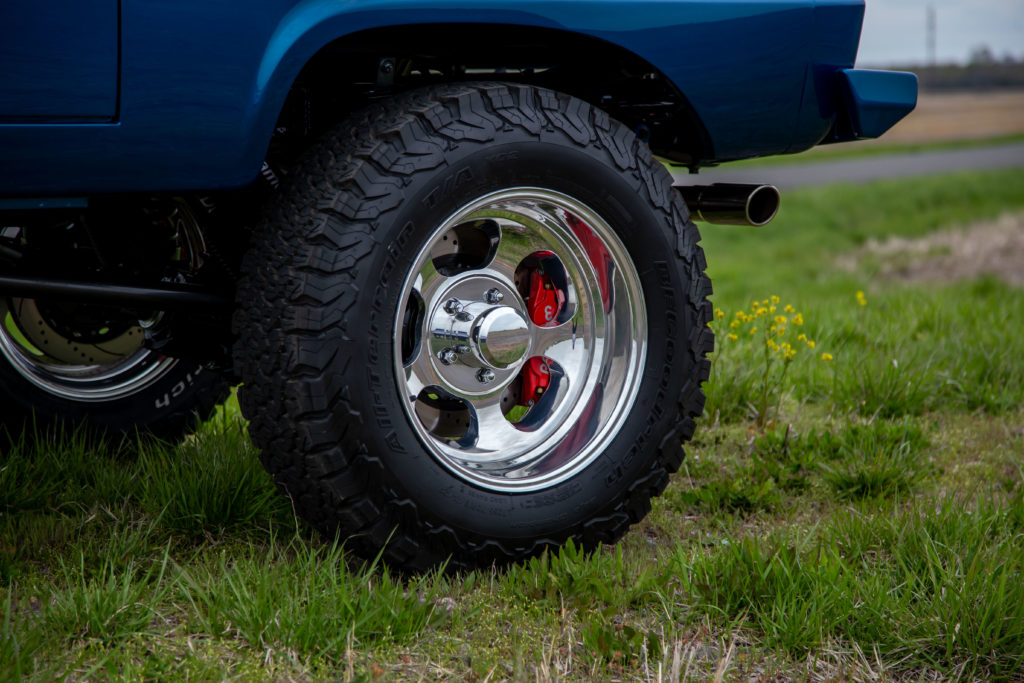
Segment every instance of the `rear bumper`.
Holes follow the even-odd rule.
[[[856,69],[842,69],[837,73],[841,95],[840,109],[833,134],[828,141],[835,142],[879,137],[914,109],[917,101],[918,80],[915,74],[907,72],[883,71]]]

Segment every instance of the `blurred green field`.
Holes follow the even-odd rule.
[[[822,680],[1022,680],[1024,664],[1024,292],[980,260],[967,277],[937,281],[905,277],[904,259],[960,258],[946,247],[903,253],[873,248],[893,235],[916,241],[950,229],[972,241],[975,222],[1024,213],[1024,171],[1000,171],[801,190],[786,194],[779,218],[765,229],[701,226],[715,292],[717,347],[705,416],[681,469],[647,518],[616,545],[588,555],[571,548],[507,570],[397,578],[383,567],[346,560],[343,547],[323,541],[296,520],[261,469],[233,401],[191,440],[175,448],[141,444],[135,457],[92,451],[74,434],[53,435],[42,447],[15,446],[0,461],[0,679],[381,680]]]

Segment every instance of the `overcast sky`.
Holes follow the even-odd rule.
[[[866,0],[866,12],[857,65],[884,65],[892,63],[927,63],[926,17],[928,6],[934,7],[936,19],[936,57],[939,62],[966,62],[973,48],[987,44],[998,58],[1009,52],[1019,59],[1024,56],[1024,0]]]

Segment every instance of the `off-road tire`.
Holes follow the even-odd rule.
[[[683,460],[682,443],[691,437],[705,401],[700,385],[709,375],[711,291],[699,234],[668,174],[630,130],[579,99],[535,87],[495,83],[465,83],[423,88],[371,106],[329,133],[298,162],[271,212],[256,231],[244,262],[234,326],[236,372],[244,379],[239,399],[264,465],[304,519],[326,535],[347,538],[347,547],[366,558],[382,554],[391,566],[420,571],[447,562],[450,569],[517,561],[572,539],[586,549],[615,540],[650,511],[650,499],[660,494]],[[608,446],[580,472],[540,489],[522,492],[494,490],[469,482],[425,449],[401,403],[394,362],[396,308],[413,259],[438,225],[465,203],[510,186],[541,188],[579,200],[613,225],[633,260],[646,304],[646,363],[631,412]]]
[[[116,446],[139,437],[154,437],[173,444],[188,435],[230,395],[230,387],[222,375],[199,364],[180,361],[158,380],[134,394],[113,400],[87,402],[60,397],[32,385],[17,373],[5,359],[0,358],[0,439],[33,441],[50,438],[58,429],[83,429],[82,435],[103,440]]]

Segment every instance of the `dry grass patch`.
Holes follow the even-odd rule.
[[[885,134],[885,143],[914,143],[964,139],[980,139],[1024,133],[1024,90],[1008,89],[1008,90],[937,93],[921,93],[916,110]]]
[[[840,259],[841,267],[854,273],[864,260],[875,260],[882,277],[908,282],[945,283],[970,280],[985,276],[991,276],[1013,286],[1024,287],[1024,211],[1003,214],[994,220],[980,221],[965,227],[938,231],[918,238],[892,237],[882,240],[872,238],[855,254]]]

